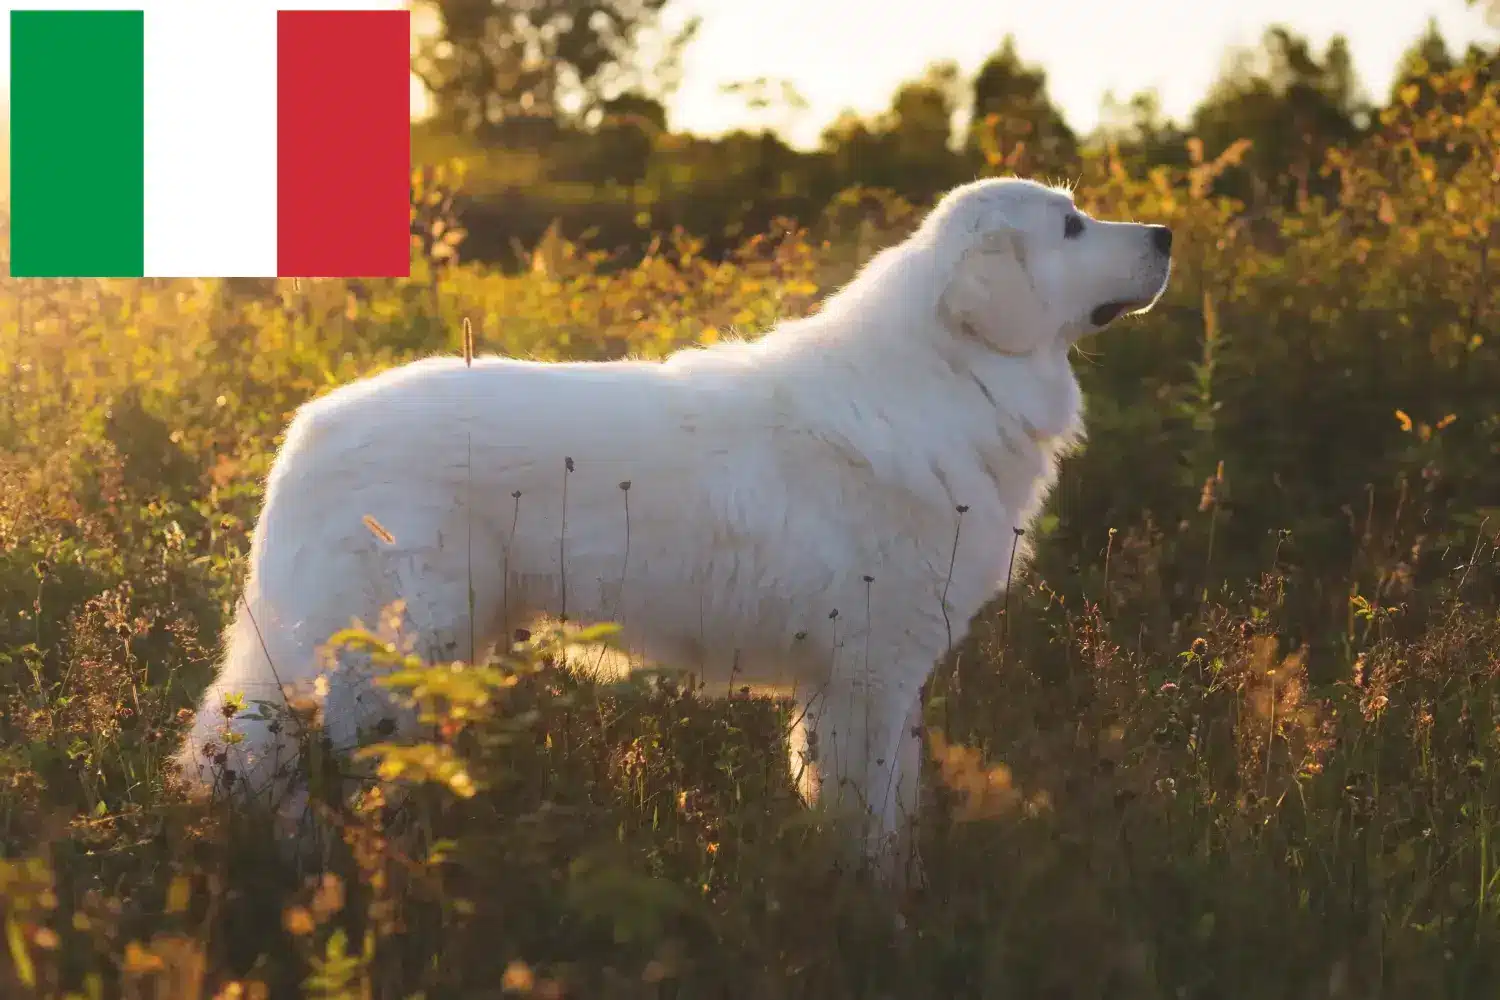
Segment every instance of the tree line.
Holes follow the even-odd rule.
[[[1132,173],[1188,164],[1190,138],[1210,157],[1245,139],[1244,155],[1214,180],[1215,190],[1254,210],[1331,196],[1338,179],[1324,169],[1330,151],[1361,143],[1393,104],[1424,105],[1439,100],[1426,83],[1431,75],[1469,64],[1487,81],[1500,69],[1500,45],[1455,51],[1432,22],[1404,54],[1389,94],[1371,96],[1357,79],[1347,41],[1336,35],[1321,51],[1287,27],[1271,26],[1255,48],[1231,53],[1219,77],[1183,122],[1169,120],[1152,92],[1105,100],[1103,120],[1091,134],[1079,135],[1052,100],[1045,70],[1027,61],[1009,36],[969,79],[950,60],[897,87],[886,109],[871,117],[845,111],[824,129],[816,150],[794,150],[773,128],[741,129],[712,139],[672,131],[666,110],[698,21],[668,31],[662,18],[670,0],[419,0],[433,24],[412,62],[431,95],[433,114],[415,130],[414,151],[419,165],[461,159],[468,169],[458,211],[468,233],[463,257],[514,266],[554,223],[563,234],[636,259],[656,234],[679,227],[705,240],[709,255],[726,252],[748,233],[767,231],[781,218],[811,223],[841,190],[882,188],[919,203],[982,172],[1063,178],[1076,175],[1082,158],[1108,150]],[[759,78],[728,86],[754,111],[798,110],[801,97],[785,82]]]

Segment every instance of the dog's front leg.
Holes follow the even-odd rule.
[[[925,880],[918,844],[920,805],[920,785],[926,754],[924,711],[925,684],[911,701],[897,734],[896,769],[892,802],[894,808],[893,825],[886,852],[881,855],[883,871],[895,888],[902,889],[924,886]]]
[[[917,810],[922,741],[912,730],[920,731],[921,703],[918,691],[895,685],[882,685],[859,678],[835,679],[804,701],[791,741],[793,771],[805,802],[834,810],[842,820],[853,825],[864,856],[888,882],[906,884],[915,843],[911,830]]]

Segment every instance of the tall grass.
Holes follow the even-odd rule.
[[[1439,101],[1393,110],[1372,142],[1334,155],[1341,197],[1264,215],[1213,195],[1213,178],[1239,151],[1133,177],[1108,153],[1090,160],[1079,196],[1096,213],[1166,222],[1178,232],[1175,284],[1159,309],[1088,344],[1077,360],[1089,397],[1090,444],[1068,463],[1009,598],[983,617],[932,683],[922,845],[929,882],[924,894],[893,901],[839,861],[837,838],[795,800],[781,742],[790,706],[744,696],[711,703],[675,674],[610,685],[559,667],[548,635],[484,663],[435,672],[379,637],[352,635],[434,724],[422,746],[373,750],[378,776],[348,802],[325,787],[326,820],[343,835],[315,864],[292,865],[275,851],[262,815],[184,804],[165,771],[232,605],[262,476],[293,407],[345,379],[428,352],[494,351],[551,358],[647,355],[804,311],[914,217],[898,200],[845,198],[807,233],[788,226],[716,264],[679,232],[631,270],[552,237],[525,274],[507,276],[456,263],[442,178],[421,178],[417,268],[404,282],[6,282],[0,301],[0,825],[5,997],[884,997],[1490,997],[1500,985],[1500,459],[1500,363],[1492,253],[1500,172],[1498,95],[1457,74],[1437,81]]]

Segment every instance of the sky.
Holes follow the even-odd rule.
[[[1432,17],[1455,45],[1500,37],[1479,11],[1457,0],[921,0],[671,0],[668,19],[678,22],[693,14],[702,16],[701,32],[685,54],[683,83],[669,106],[672,127],[712,135],[737,126],[774,126],[798,146],[814,146],[823,127],[845,108],[869,115],[884,109],[898,83],[916,76],[933,60],[951,58],[971,74],[1009,32],[1015,35],[1021,57],[1048,70],[1050,92],[1076,130],[1087,132],[1097,121],[1106,90],[1123,99],[1145,89],[1156,89],[1169,116],[1184,117],[1216,76],[1228,46],[1255,44],[1268,23],[1284,23],[1322,47],[1335,32],[1348,37],[1358,73],[1372,97],[1384,97],[1397,59]],[[758,77],[788,80],[808,102],[807,109],[793,117],[780,110],[758,114],[720,89],[723,84]],[[398,7],[402,0],[237,0],[279,7]],[[141,6],[139,0],[0,0],[1,7]],[[0,18],[0,114],[9,110],[9,18]],[[423,106],[420,89],[414,85],[414,109]]]

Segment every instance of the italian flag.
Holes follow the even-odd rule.
[[[297,2],[270,0],[127,0],[116,2],[10,0],[10,271],[16,277],[387,277],[409,275],[410,121],[410,15],[405,9],[371,10],[380,0]]]

